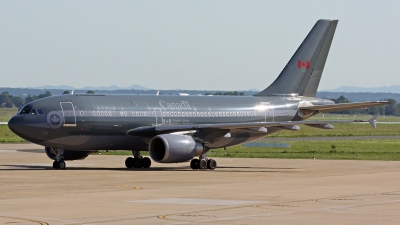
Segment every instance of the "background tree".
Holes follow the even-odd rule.
[[[395,99],[388,98],[390,99],[385,99],[385,100],[390,102],[391,103],[390,105],[386,105],[385,108],[385,115],[399,115],[398,106]]]
[[[49,91],[44,92],[46,93],[39,94],[38,99],[47,97],[51,96],[51,92]]]
[[[17,96],[13,96],[13,98],[11,100],[14,106],[18,108],[22,107],[24,105],[24,101],[21,97]]]
[[[27,103],[37,100],[37,96],[32,96],[29,94],[25,99],[25,103]]]

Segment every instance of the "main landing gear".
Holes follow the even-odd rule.
[[[150,158],[146,157],[142,157],[140,154],[140,151],[132,151],[134,157],[128,157],[125,161],[125,166],[128,168],[148,168],[151,166],[151,162]]]
[[[66,164],[64,160],[64,149],[56,149],[56,150],[52,148],[51,149],[56,156],[56,160],[53,163],[53,168],[56,169],[64,169],[62,170],[66,169]]]
[[[217,167],[217,164],[215,160],[209,158],[203,157],[198,158],[200,159],[195,158],[191,160],[190,165],[193,170],[197,169],[206,170],[206,169],[213,170]]]

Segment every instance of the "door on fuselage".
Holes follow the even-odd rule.
[[[63,126],[72,126],[72,127],[76,126],[76,116],[74,107],[72,102],[60,102],[60,104],[62,111],[64,119],[64,123]]]
[[[162,125],[163,123],[163,118],[161,110],[162,109],[156,108],[154,110],[155,120],[155,124],[153,125]]]
[[[264,122],[274,121],[274,110],[272,104],[269,102],[262,102],[260,103],[264,112]]]

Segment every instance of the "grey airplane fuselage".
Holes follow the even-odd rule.
[[[110,95],[78,94],[76,95],[64,95],[54,96],[32,102],[24,106],[10,121],[13,125],[13,131],[26,140],[42,145],[71,150],[132,150],[147,151],[151,137],[127,135],[127,131],[138,127],[155,126],[227,123],[256,122],[302,120],[308,117],[300,113],[298,107],[306,102],[315,105],[334,104],[330,100],[290,95],[284,95],[263,97],[247,96],[236,97],[228,96],[183,96],[161,95]],[[254,132],[250,129],[231,130],[230,135],[214,143],[208,143],[207,148],[216,148],[227,147],[249,141],[277,132],[282,129],[269,127],[267,132]]]

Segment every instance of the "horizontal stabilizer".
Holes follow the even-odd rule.
[[[376,124],[378,116],[379,115],[376,115],[367,121],[370,123],[374,128],[376,128]]]
[[[337,111],[355,109],[364,108],[368,107],[385,105],[390,104],[388,101],[378,101],[374,102],[362,102],[348,103],[344,103],[328,105],[308,106],[302,106],[299,108],[300,110],[317,111],[325,113]]]

